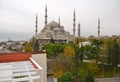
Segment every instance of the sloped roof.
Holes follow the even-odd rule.
[[[38,70],[41,70],[39,71],[43,70],[42,67],[40,67],[37,63],[37,62],[32,59],[32,54],[34,53],[7,53],[3,54],[0,54],[0,75],[1,73],[0,78],[0,82],[16,82],[23,81],[21,82],[26,81],[34,82],[34,80],[38,79],[42,76],[38,74]]]
[[[29,58],[33,55],[30,53],[12,53],[6,54],[7,53],[0,55],[0,63],[3,62],[10,62],[23,61],[29,60]]]

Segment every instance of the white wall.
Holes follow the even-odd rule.
[[[47,82],[47,65],[46,61],[47,63],[46,57],[46,53],[40,53],[38,54],[33,54],[32,57],[43,69],[43,82]]]

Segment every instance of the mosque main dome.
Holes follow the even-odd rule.
[[[68,32],[64,30],[64,26],[62,26],[58,23],[56,21],[52,21],[45,26],[44,27],[41,31],[38,36],[39,39],[54,39],[57,40],[55,39],[60,40],[67,40],[69,35],[69,32]]]

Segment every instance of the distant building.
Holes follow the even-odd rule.
[[[1,43],[0,48],[0,53],[12,53],[23,52],[24,45],[25,41],[16,41],[8,40],[10,41],[3,42]]]
[[[46,71],[47,73],[46,58],[46,53],[9,53],[5,54],[0,54],[0,75],[1,73],[0,78],[0,82],[47,82],[47,76]]]
[[[79,48],[80,47],[88,45],[91,45],[91,42],[80,42],[79,44]]]
[[[75,30],[74,31],[74,35],[69,35],[71,34],[67,31],[65,31],[64,26],[63,27],[60,23],[60,19],[59,17],[58,22],[54,21],[54,20],[48,23],[47,16],[48,18],[47,11],[47,7],[46,5],[45,12],[45,25],[38,35],[35,37],[38,39],[39,45],[41,48],[44,44],[53,43],[65,43],[74,42]],[[75,15],[74,17],[74,30],[75,28]],[[37,27],[37,22],[36,23],[35,27],[36,25]],[[37,34],[36,30],[35,33]],[[37,31],[36,27],[35,28]],[[37,19],[35,20],[37,21]],[[75,11],[74,12],[75,14]]]
[[[117,38],[119,36],[115,35],[112,35],[112,38]]]

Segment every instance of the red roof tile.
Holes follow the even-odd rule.
[[[33,55],[30,53],[12,53],[8,54],[4,54],[0,55],[0,62],[10,62],[23,61],[29,60],[29,58]]]

